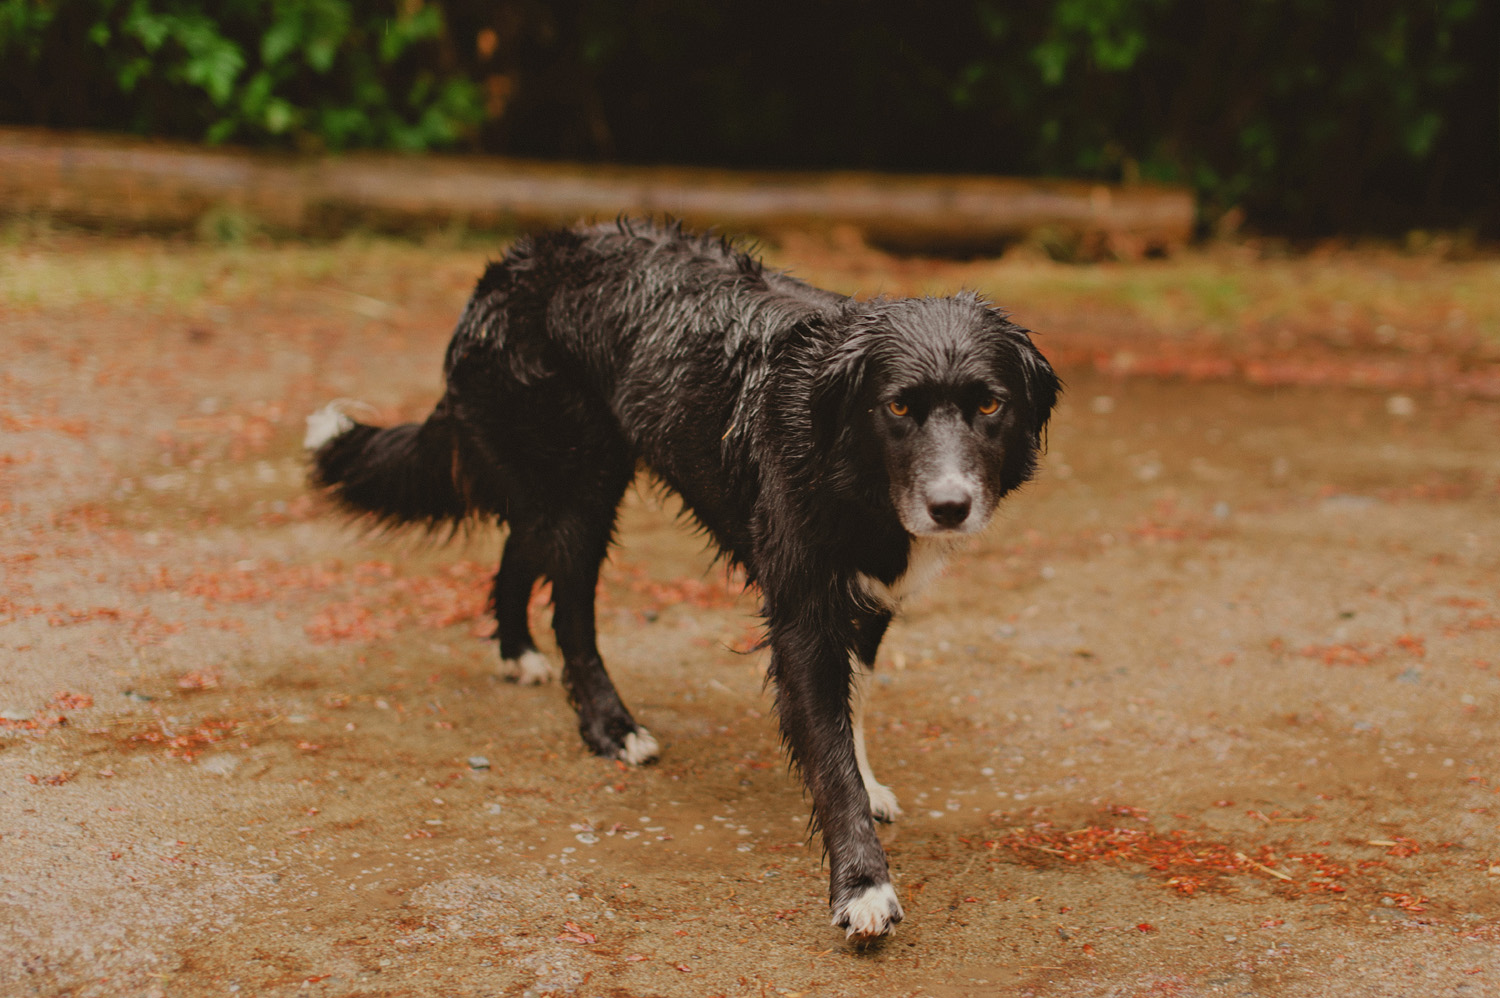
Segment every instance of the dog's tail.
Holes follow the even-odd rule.
[[[358,423],[344,411],[353,405],[346,400],[336,400],[308,417],[304,447],[311,452],[310,476],[314,485],[322,488],[340,507],[392,528],[416,523],[431,528],[457,523],[473,512],[463,488],[454,423],[442,403],[426,421],[383,428]]]

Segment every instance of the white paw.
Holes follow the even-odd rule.
[[[354,421],[342,411],[348,400],[339,399],[333,401],[306,417],[306,430],[303,443],[306,450],[315,451],[336,437],[346,432],[354,426]]]
[[[870,812],[873,818],[882,822],[894,822],[902,813],[896,796],[890,788],[876,782],[870,782],[865,784],[870,801]]]
[[[638,766],[654,760],[659,756],[660,748],[656,740],[646,728],[639,728],[625,736],[624,744],[618,755],[620,759],[631,765]]]
[[[892,885],[885,883],[864,889],[835,911],[832,920],[833,926],[845,928],[847,938],[861,942],[872,940],[890,933],[904,916]]]
[[[528,650],[517,659],[502,659],[502,674],[522,685],[539,685],[547,683],[556,678],[556,671],[548,658],[537,650]]]

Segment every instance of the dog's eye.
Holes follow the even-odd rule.
[[[998,398],[991,396],[978,406],[978,412],[983,415],[991,415],[998,411],[1000,407],[1000,401]]]
[[[906,416],[910,411],[908,406],[898,401],[892,401],[888,403],[888,410],[894,415],[900,417]]]

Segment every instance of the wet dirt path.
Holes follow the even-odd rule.
[[[481,532],[446,547],[359,535],[305,497],[297,449],[301,414],[332,395],[358,394],[394,419],[430,405],[442,343],[473,264],[443,258],[431,283],[379,299],[294,282],[257,303],[217,312],[212,289],[154,309],[76,305],[6,311],[0,556],[0,993],[22,995],[1399,995],[1485,995],[1500,986],[1500,735],[1500,404],[1434,395],[1118,379],[1073,369],[1041,478],[902,620],[883,647],[870,717],[872,760],[906,812],[884,835],[908,918],[888,944],[856,953],[827,924],[825,871],[804,833],[808,808],[781,757],[753,638],[753,600],[725,583],[667,501],[635,493],[601,594],[601,645],[625,697],[666,747],[660,765],[633,771],[583,755],[560,690],[499,682],[481,611],[499,537]]]

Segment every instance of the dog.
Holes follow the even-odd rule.
[[[1000,500],[1032,477],[1061,383],[1026,331],[978,296],[858,300],[811,286],[761,263],[724,240],[654,223],[625,221],[523,237],[479,279],[445,355],[446,392],[425,422],[383,428],[358,423],[334,402],[307,420],[312,482],[344,509],[387,525],[455,525],[474,517],[510,526],[490,595],[501,659],[511,677],[526,684],[550,681],[555,671],[529,633],[527,606],[538,579],[549,579],[562,676],[584,743],[594,753],[640,766],[658,757],[658,741],[632,717],[605,670],[595,640],[595,586],[615,528],[618,504],[640,465],[675,492],[724,557],[758,587],[782,739],[810,794],[829,866],[832,921],[859,943],[881,938],[904,918],[873,823],[898,817],[896,797],[872,773],[862,732],[867,683],[883,634],[904,601],[937,573],[955,541],[983,530]]]

